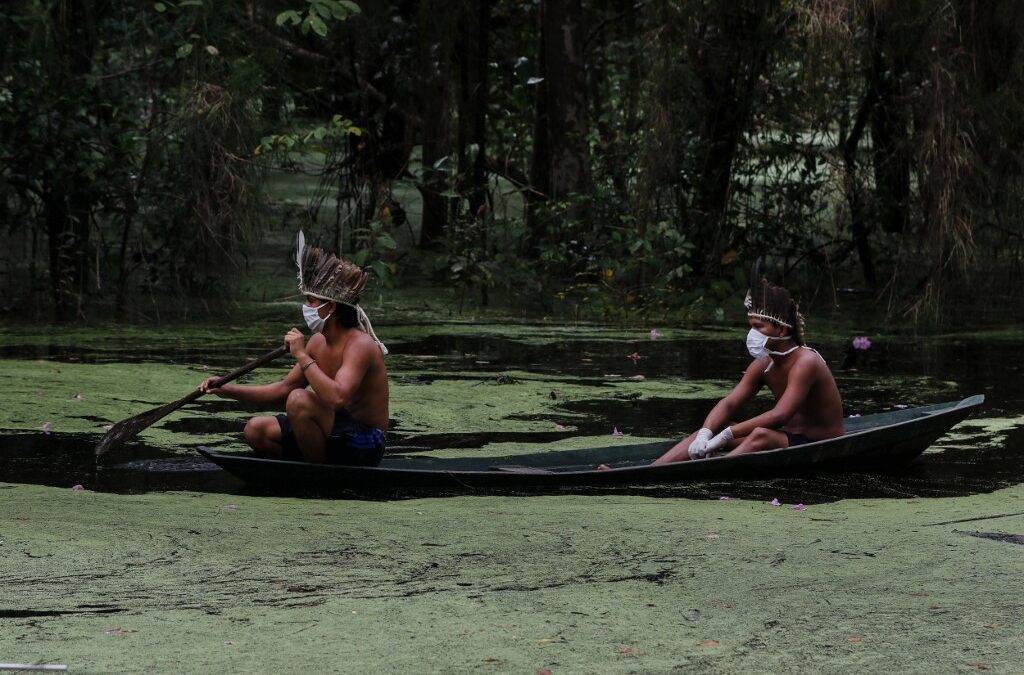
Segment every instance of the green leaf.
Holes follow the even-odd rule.
[[[337,3],[345,8],[351,14],[361,14],[361,9],[356,3],[349,0],[341,0]]]
[[[332,12],[330,7],[326,6],[326,4],[322,2],[317,2],[313,4],[313,10],[322,17],[329,20],[332,16]]]
[[[207,45],[205,49],[210,55],[215,56],[219,55],[219,51],[218,48],[212,45]]]
[[[156,2],[153,7],[156,12],[161,13],[166,12],[168,8],[166,4],[162,2]]]
[[[349,126],[345,129],[348,133],[356,136],[362,136],[363,131],[360,127],[354,126]]]
[[[193,45],[190,43],[186,43],[179,46],[176,52],[176,58],[180,59],[185,58],[191,54],[193,50]]]
[[[186,7],[190,6],[201,7],[204,5],[203,0],[182,0],[178,3],[180,7]]]
[[[330,2],[329,4],[332,15],[335,20],[344,20],[349,16],[349,12],[338,2]]]
[[[282,26],[286,23],[291,23],[291,25],[298,25],[302,20],[302,19],[299,13],[293,10],[288,10],[277,15],[276,20],[277,26]]]
[[[325,22],[318,16],[310,15],[308,18],[313,31],[322,37],[327,36],[328,28]]]
[[[397,244],[393,238],[390,235],[384,234],[378,238],[377,243],[380,247],[390,250],[394,250],[397,248]]]

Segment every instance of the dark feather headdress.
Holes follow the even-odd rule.
[[[327,301],[331,301],[356,308],[360,328],[375,340],[384,354],[388,353],[387,348],[376,336],[365,312],[358,303],[360,296],[368,281],[369,275],[359,266],[341,259],[317,247],[306,246],[303,232],[299,231],[296,259],[298,267],[299,288],[302,293]]]
[[[788,290],[783,287],[770,283],[764,275],[762,259],[758,258],[751,269],[750,285],[744,302],[748,317],[763,319],[790,329],[798,344],[803,344],[804,321],[797,304],[792,299]]]
[[[325,300],[332,301],[354,306],[358,303],[359,298],[368,281],[368,274],[358,266],[338,258],[315,246],[305,246],[304,234],[300,231],[298,235],[297,261],[300,292]]]

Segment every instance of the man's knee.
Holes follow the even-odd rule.
[[[247,420],[244,430],[244,436],[250,443],[261,440],[265,435],[265,417],[254,417]]]
[[[278,421],[275,417],[262,416],[251,418],[247,421],[244,431],[244,436],[248,444],[255,449],[266,449],[268,445],[272,445],[276,440],[274,432],[280,429]]]
[[[313,403],[313,396],[305,389],[294,389],[288,395],[285,408],[288,416],[293,417],[308,413],[312,409]]]

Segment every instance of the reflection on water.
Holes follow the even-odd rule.
[[[505,338],[436,336],[408,343],[394,350],[399,357],[419,354],[440,357],[402,362],[416,368],[413,376],[394,366],[393,375],[398,382],[413,377],[422,387],[466,371],[495,373],[510,370],[575,378],[595,386],[609,375],[657,378],[736,380],[747,363],[741,332],[735,340],[643,340],[615,342],[582,339],[537,346]],[[1024,415],[1024,388],[1019,386],[1018,345],[1008,341],[990,343],[975,340],[923,339],[915,343],[886,344],[876,340],[870,351],[851,359],[846,345],[821,345],[821,350],[836,372],[848,414],[878,412],[899,405],[931,404],[981,393],[988,399],[978,417],[1015,418]],[[605,493],[704,498],[730,497],[812,503],[862,497],[940,497],[986,492],[1024,481],[1024,428],[1017,427],[995,446],[978,431],[979,450],[961,442],[940,444],[911,465],[884,472],[794,476],[761,480],[726,481],[599,491]],[[122,492],[161,490],[240,491],[242,484],[200,458],[173,455],[140,445],[128,446],[121,462],[97,466],[93,453],[97,437],[35,433],[0,436],[0,480],[68,487],[79,483],[91,490]],[[594,399],[552,402],[552,410],[573,414],[574,432],[433,434],[407,438],[392,433],[392,443],[438,448],[476,448],[496,441],[542,443],[573,435],[605,435],[613,426],[638,436],[677,438],[698,427],[714,400],[630,399],[602,398],[601,388],[596,386]],[[213,354],[135,354],[135,360],[203,362],[235,366],[264,350],[261,346],[252,350]],[[240,421],[202,416],[171,421],[187,446],[187,433],[240,431]],[[104,361],[100,354],[60,348],[43,355],[58,360]],[[203,402],[204,413],[240,409],[230,401]],[[765,398],[750,406],[751,414],[765,408],[769,403]],[[628,356],[635,351],[642,357],[636,364]],[[970,431],[970,419],[959,428]]]
[[[708,481],[678,485],[662,485],[622,488],[575,488],[543,493],[602,494],[632,494],[663,498],[730,498],[764,500],[776,498],[785,503],[821,503],[851,498],[914,498],[959,496],[996,490],[1024,481],[1024,454],[1016,450],[1024,441],[1024,428],[1011,431],[1006,444],[978,449],[962,446],[935,449],[906,466],[860,472],[802,474],[798,471],[774,478]],[[140,445],[128,446],[119,453],[124,460],[96,464],[93,450],[97,437],[37,433],[0,437],[0,479],[11,482],[23,482],[65,487],[80,484],[90,490],[123,493],[135,493],[164,490],[188,490],[230,493],[246,491],[242,483],[200,457],[173,455]],[[444,447],[475,447],[492,440],[481,436],[453,434],[433,441],[443,441]],[[408,492],[377,496],[396,497],[416,497],[424,494]],[[281,493],[318,496],[291,488]],[[417,448],[404,446],[404,455]],[[351,494],[342,496],[362,497],[367,495]]]

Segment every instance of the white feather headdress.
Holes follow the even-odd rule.
[[[385,355],[389,352],[386,347],[377,337],[365,312],[358,303],[360,296],[368,281],[369,275],[358,266],[343,260],[317,247],[306,246],[303,232],[299,230],[296,259],[298,270],[299,289],[303,294],[349,306],[355,308],[361,329],[372,337]]]

